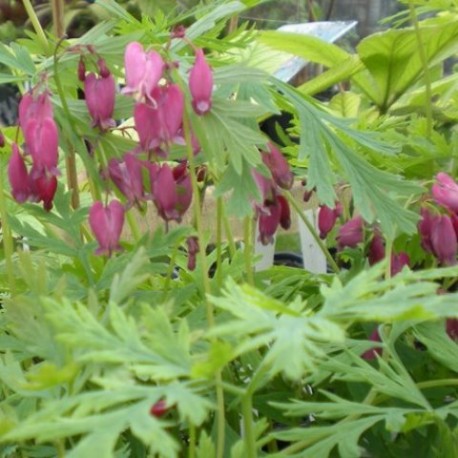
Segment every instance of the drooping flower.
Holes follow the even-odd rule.
[[[195,112],[199,115],[203,115],[210,111],[212,104],[213,78],[212,70],[206,60],[202,49],[197,49],[196,52],[195,62],[190,72],[189,79],[189,86],[192,98],[192,105]]]
[[[104,131],[116,125],[115,121],[112,118],[115,105],[116,85],[113,75],[108,71],[101,71],[100,76],[93,73],[86,75],[84,83],[85,101],[90,115],[93,121],[93,126],[98,127]],[[108,70],[105,66],[101,68]]]
[[[47,118],[53,118],[53,110],[48,91],[43,91],[37,95],[31,91],[23,95],[19,104],[19,123],[22,129],[25,129],[28,121],[32,119],[39,120]]]
[[[420,237],[421,245],[424,250],[429,253],[434,253],[434,251],[431,240],[432,230],[436,223],[437,216],[433,215],[427,208],[421,208],[421,218],[417,225],[417,227]]]
[[[165,400],[162,399],[158,401],[150,408],[150,415],[159,418],[166,414],[169,409]]]
[[[438,215],[435,219],[434,223],[435,223],[431,230],[431,244],[434,254],[442,265],[452,265],[456,264],[456,257],[458,248],[457,237],[451,220],[448,215]]]
[[[268,145],[269,149],[269,153],[264,151],[261,153],[264,164],[268,167],[272,175],[273,179],[278,186],[286,190],[291,189],[294,180],[294,176],[287,161],[279,149],[274,146],[270,141]]]
[[[436,183],[432,187],[432,193],[433,197],[438,204],[444,207],[453,212],[458,213],[458,185],[452,177],[443,172],[439,172],[436,177]]]
[[[369,244],[368,251],[368,261],[371,266],[379,262],[384,259],[385,255],[385,250],[384,241],[379,229],[375,228],[373,238]]]
[[[142,45],[137,42],[132,42],[126,48],[124,57],[126,80],[126,87],[121,91],[126,94],[138,94],[139,99],[149,100],[153,101],[151,94],[158,84],[162,76],[165,65],[161,55],[154,51],[145,52]]]
[[[118,200],[113,200],[105,207],[102,202],[98,201],[94,202],[89,213],[89,224],[94,235],[99,245],[95,252],[98,255],[106,255],[110,256],[113,252],[121,250],[119,242],[124,222],[124,217],[125,211],[123,206]]]
[[[189,207],[192,200],[192,191],[191,180],[187,171],[186,165],[184,162],[173,169],[167,164],[163,164],[151,179],[153,200],[160,216],[166,221],[174,220],[181,223],[182,217]]]
[[[453,340],[458,341],[458,319],[454,318],[450,318],[446,319],[446,332],[449,337]]]
[[[338,247],[341,251],[344,247],[355,248],[358,244],[362,242],[364,237],[364,223],[362,217],[358,215],[354,217],[341,226],[340,226],[337,237]]]
[[[155,89],[152,94],[155,98],[156,102],[154,106],[149,103],[136,103],[134,110],[134,115],[135,127],[139,136],[140,146],[143,151],[153,151],[160,156],[165,156],[164,150],[168,150],[171,144],[176,143],[182,143],[182,140],[180,131],[182,126],[184,107],[184,96],[179,86],[174,83],[165,87]]]
[[[111,159],[108,166],[108,171],[110,178],[127,199],[130,205],[136,204],[143,200],[144,196],[143,175],[142,176],[143,163],[138,157],[131,153],[126,153],[122,160],[116,159]]]
[[[277,196],[277,201],[279,204],[281,209],[280,216],[280,226],[284,229],[286,230],[290,228],[291,224],[291,212],[290,207],[288,201],[284,196],[280,195]]]
[[[410,259],[407,253],[403,252],[399,252],[401,253],[392,253],[391,258],[391,276],[394,276],[401,272],[404,267],[410,265]]]
[[[8,165],[8,175],[11,188],[11,192],[14,199],[19,203],[23,203],[27,201],[30,196],[30,192],[28,173],[24,159],[20,153],[18,146],[13,142],[12,149],[12,153]]]
[[[259,215],[258,220],[259,240],[263,245],[267,245],[273,243],[275,234],[278,228],[280,221],[282,208],[280,203],[276,200],[273,202],[269,202],[264,205],[258,212]]]
[[[333,228],[336,222],[342,211],[341,204],[337,203],[335,208],[332,209],[325,205],[321,205],[319,209],[318,216],[318,226],[320,238],[324,239],[327,235]]]
[[[53,201],[57,188],[57,179],[55,175],[47,174],[45,170],[41,169],[37,169],[33,166],[29,176],[29,185],[31,192],[30,199],[37,202],[43,201],[43,206],[46,211],[50,211],[53,206]]]
[[[376,359],[376,357],[382,354],[382,348],[380,347],[375,347],[365,351],[361,356],[363,359],[367,360],[367,361]],[[376,327],[371,334],[369,338],[370,341],[375,342],[381,342],[381,338],[378,329],[378,327]]]

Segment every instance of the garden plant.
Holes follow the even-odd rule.
[[[458,297],[456,292],[458,273],[458,76],[452,64],[458,53],[458,1],[406,0],[386,31],[366,37],[351,51],[310,36],[259,30],[236,17],[260,1],[217,0],[186,9],[131,14],[121,1],[96,0],[100,20],[79,38],[66,37],[60,0],[49,2],[55,20],[51,29],[41,23],[29,0],[22,1],[32,28],[10,44],[0,44],[0,83],[15,84],[21,94],[16,125],[0,128],[1,300],[0,327],[0,457],[187,457],[191,458],[318,457],[458,457]],[[271,245],[280,230],[287,230],[296,216],[308,227],[327,260],[329,272],[320,274],[284,265],[256,271],[255,241]],[[281,51],[324,66],[321,74],[296,88],[275,78],[269,68]],[[286,112],[290,124],[277,127],[272,139],[258,127],[263,119]],[[305,209],[315,208],[317,226],[306,216]],[[322,102],[313,97],[325,90],[332,95]]]

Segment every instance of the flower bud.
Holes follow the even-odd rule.
[[[267,203],[262,207],[258,209],[259,217],[258,222],[259,236],[259,240],[263,245],[267,245],[273,243],[275,234],[278,228],[280,221],[282,208],[280,203],[277,200],[271,203]]]
[[[379,347],[375,347],[368,350],[364,352],[361,356],[363,359],[367,360],[367,361],[376,359],[377,356],[381,355],[383,349]],[[381,338],[377,327],[376,327],[369,337],[369,340],[375,342],[381,342]]]
[[[290,207],[288,201],[284,196],[280,195],[277,196],[277,201],[280,206],[280,220],[279,222],[281,227],[286,230],[290,228],[291,224],[291,214]]]
[[[169,409],[167,405],[165,400],[159,400],[151,407],[150,411],[150,415],[159,418],[166,414]]]
[[[78,65],[78,69],[77,72],[78,76],[78,80],[81,82],[83,82],[85,81],[86,73],[86,67],[83,58],[80,58]]]
[[[189,79],[189,86],[192,98],[192,105],[195,112],[199,115],[203,115],[210,111],[212,104],[213,78],[212,70],[206,60],[202,49],[197,49],[196,54],[195,62],[190,72]]]
[[[385,255],[385,249],[384,242],[383,238],[378,229],[375,229],[373,237],[369,245],[368,250],[368,257],[369,265],[373,265],[379,262],[384,259]]]
[[[193,236],[192,237],[188,237],[186,241],[188,254],[188,261],[187,266],[188,270],[192,271],[195,270],[196,264],[196,256],[200,249],[199,246],[199,241],[197,237]]]
[[[421,208],[421,218],[417,225],[417,228],[420,236],[421,244],[422,248],[428,253],[434,253],[434,251],[431,240],[432,230],[436,223],[437,218],[438,217],[429,212],[428,208]]]

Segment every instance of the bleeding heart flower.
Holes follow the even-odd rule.
[[[456,264],[456,258],[458,247],[457,237],[451,220],[448,215],[439,215],[435,218],[433,227],[431,229],[431,244],[434,254],[442,265],[452,265]]]
[[[384,241],[383,237],[377,227],[374,231],[374,234],[368,248],[368,261],[371,266],[379,262],[384,259],[385,255],[385,250]]]
[[[196,52],[195,62],[190,72],[189,79],[189,86],[192,98],[192,105],[195,112],[199,115],[203,115],[210,111],[212,104],[213,78],[212,70],[206,60],[202,49],[198,49]]]
[[[391,276],[394,276],[401,272],[402,270],[405,266],[409,266],[410,262],[410,259],[407,253],[403,252],[401,252],[397,254],[393,253],[391,257]]]
[[[421,218],[417,225],[417,227],[420,237],[421,241],[421,245],[424,250],[429,253],[434,253],[434,251],[431,240],[432,230],[435,225],[437,221],[437,216],[432,214],[427,208],[421,208]]]
[[[163,164],[158,171],[154,170],[154,175],[151,179],[153,200],[160,216],[166,221],[174,220],[181,223],[182,217],[189,207],[192,200],[192,191],[191,180],[187,171],[187,167],[184,162],[173,169],[167,164]]]
[[[361,356],[363,359],[367,360],[371,360],[376,359],[376,357],[382,354],[382,348],[378,347],[376,347],[368,350],[364,352]],[[381,342],[381,338],[377,328],[375,328],[373,332],[371,334],[369,338],[370,341],[377,342]]]
[[[319,208],[318,219],[318,227],[320,234],[319,234],[321,239],[324,239],[333,228],[337,220],[341,213],[342,208],[340,203],[336,203],[336,208],[332,209],[325,205],[321,205]]]
[[[132,42],[126,48],[124,59],[125,65],[126,87],[121,91],[126,94],[138,94],[139,98],[154,102],[154,98],[151,97],[152,92],[156,87],[162,77],[165,65],[161,55],[154,51],[145,52],[142,45],[137,42]]]
[[[28,174],[25,162],[18,148],[17,144],[13,143],[12,148],[12,153],[8,165],[8,175],[11,188],[11,192],[14,199],[19,203],[24,203],[29,199],[31,191],[29,185]]]
[[[273,179],[278,186],[286,190],[291,189],[294,180],[294,176],[290,168],[288,163],[283,155],[278,148],[273,145],[273,143],[269,142],[269,152],[262,152],[262,158],[264,163],[269,169],[272,175]]]
[[[152,406],[150,410],[150,414],[155,417],[161,417],[166,414],[169,409],[167,405],[165,400],[159,400]]]
[[[436,175],[436,183],[432,187],[432,193],[433,197],[438,204],[448,209],[453,212],[458,213],[458,185],[453,178],[445,173],[441,172]]]
[[[110,178],[127,199],[130,205],[138,203],[144,199],[143,174],[142,176],[143,163],[138,157],[131,153],[126,153],[123,158],[123,160],[115,159],[111,159],[108,166],[108,171]]]
[[[112,118],[115,106],[116,84],[113,76],[110,72],[102,71],[103,75],[97,75],[93,73],[86,75],[84,83],[85,99],[86,104],[93,121],[93,126],[98,127],[103,131],[107,130],[110,128],[115,127],[116,123]]]
[[[98,255],[106,255],[110,256],[115,251],[121,250],[119,243],[120,238],[124,222],[124,213],[125,213],[123,205],[118,200],[112,200],[106,207],[99,201],[94,202],[89,213],[89,224],[99,246],[95,252]]]
[[[355,248],[358,244],[362,242],[364,237],[364,223],[362,217],[358,215],[354,217],[341,226],[339,229],[337,237],[338,247],[340,250],[346,247]]]

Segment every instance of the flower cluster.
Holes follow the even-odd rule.
[[[285,158],[279,150],[271,143],[268,144],[269,151],[262,151],[261,154],[263,161],[271,173],[271,179],[254,170],[252,173],[255,180],[261,196],[261,204],[255,204],[255,208],[258,219],[259,237],[260,242],[265,245],[273,243],[274,236],[279,226],[287,230],[291,224],[290,208],[287,200],[281,193],[281,189],[289,190],[292,186],[294,177]]]
[[[49,93],[46,89],[41,91],[37,86],[23,96],[19,105],[19,123],[24,136],[25,142],[22,153],[17,144],[13,143],[11,156],[8,166],[8,175],[13,197],[17,202],[22,203],[26,201],[43,202],[44,209],[48,211],[53,207],[52,203],[57,188],[58,162],[58,129],[53,116],[53,111]],[[31,163],[30,170],[27,163]]]
[[[425,207],[421,208],[421,219],[418,224],[418,231],[420,235],[422,248],[427,252],[435,256],[441,265],[455,265],[458,248],[458,184],[447,174],[442,172],[436,175],[436,181],[432,187],[431,193],[434,200],[446,213],[439,212],[439,208]]]

